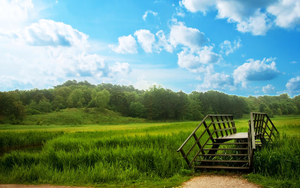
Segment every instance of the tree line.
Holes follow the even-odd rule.
[[[201,120],[207,114],[233,114],[235,118],[240,118],[251,111],[268,113],[271,117],[276,115],[300,114],[300,95],[290,99],[289,94],[282,94],[279,96],[240,97],[242,96],[230,95],[216,91],[199,92],[195,91],[189,94],[187,94],[181,91],[177,92],[158,86],[154,86],[145,91],[136,89],[133,86],[115,85],[108,83],[103,83],[96,85],[91,84],[86,81],[78,82],[75,80],[69,80],[66,82],[49,89],[18,90],[6,92],[0,92],[0,123],[8,123],[17,124],[21,123],[25,116],[62,110],[68,108],[97,108],[101,110],[108,109],[119,113],[123,116],[137,117],[152,120]]]

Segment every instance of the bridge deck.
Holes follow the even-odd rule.
[[[242,133],[237,133],[230,135],[222,137],[216,138],[216,140],[229,140],[244,139],[248,139],[248,133],[246,132],[240,132]]]

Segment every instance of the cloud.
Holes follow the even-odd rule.
[[[74,46],[87,46],[88,44],[87,40],[88,36],[88,35],[78,31],[79,30],[74,29],[69,25],[65,24],[61,22],[56,22],[52,20],[48,20],[42,19],[37,22],[30,25],[30,26],[25,28],[24,35],[20,36],[25,40],[27,44],[35,46],[67,46],[65,47]]]
[[[81,48],[85,48],[89,46],[87,39],[88,39],[88,35],[78,31],[79,30],[74,29],[69,25],[65,24],[61,22],[57,22],[50,20],[41,19],[37,23],[33,23],[29,26],[23,29],[13,30],[0,31],[0,36],[6,37],[8,39],[18,40],[19,42],[33,46],[50,46],[55,47],[62,46],[66,47],[75,46]]]
[[[237,25],[237,30],[244,33],[246,32],[250,32],[254,35],[265,35],[267,31],[271,28],[271,24],[268,23],[267,15],[258,11],[255,14],[248,19],[244,21],[239,22]]]
[[[294,96],[295,95],[299,95],[300,93],[300,76],[296,76],[298,77],[292,78],[290,79],[286,85],[286,87],[290,95]]]
[[[157,32],[156,35],[158,37],[158,41],[157,45],[159,49],[158,48],[159,53],[162,49],[160,47],[164,48],[167,51],[171,53],[173,52],[173,47],[170,43],[168,39],[166,37],[163,31],[161,30]]]
[[[204,69],[200,72],[204,73],[204,78],[198,77],[197,76],[197,80],[203,80],[202,84],[197,85],[197,90],[200,91],[207,91],[212,89],[221,90],[228,89],[232,90],[236,89],[234,84],[234,80],[232,76],[224,74],[225,73],[214,73],[214,69],[212,64],[211,64],[207,66],[203,68]]]
[[[1,76],[0,77],[0,90],[3,91],[11,91],[17,89],[30,89],[35,88],[31,84],[27,82],[22,79],[14,78],[16,77],[3,75]]]
[[[245,89],[247,87],[247,83],[250,81],[261,81],[270,80],[276,77],[279,73],[279,72],[276,67],[276,63],[274,62],[275,58],[271,58],[267,59],[265,57],[262,61],[258,60],[248,59],[247,62],[235,69],[233,74],[235,82],[236,83],[242,83],[242,85]],[[271,61],[273,61],[269,64],[267,63]]]
[[[300,17],[299,13],[300,8],[300,4],[298,0],[274,0],[266,1],[254,0],[250,1],[228,0],[211,0],[213,1],[206,0],[202,1],[196,0],[183,0],[182,3],[186,9],[194,13],[199,11],[206,15],[207,12],[213,10],[218,10],[217,19],[227,19],[228,23],[236,23],[237,30],[241,32],[250,32],[254,35],[265,35],[268,30],[273,26],[274,21],[278,26],[286,28],[292,28],[296,25],[300,25]]]
[[[274,4],[268,7],[267,10],[268,12],[272,14],[276,17],[275,22],[277,26],[285,28],[293,28],[298,25],[299,27],[300,23],[300,1],[298,0],[279,0]]]
[[[129,63],[122,63],[116,62],[113,66],[109,67],[110,71],[110,74],[114,75],[117,74],[123,75],[127,75],[132,71]]]
[[[240,1],[232,0],[230,1],[218,1],[216,5],[218,12],[217,18],[222,19],[226,19],[230,23],[237,23],[237,30],[241,32],[250,32],[254,35],[265,35],[268,30],[271,26],[268,22],[268,19],[266,13],[261,12],[261,8],[260,7],[262,4],[258,2],[253,1],[252,3]]]
[[[187,48],[183,48],[183,50],[177,54],[178,56],[178,65],[183,68],[185,68],[193,72],[198,72],[199,70],[198,71],[199,68],[202,69],[204,64],[211,64],[218,63],[222,58],[222,56],[212,52],[213,47],[210,46],[210,47],[205,46],[200,49],[195,51],[190,50]]]
[[[152,14],[154,15],[152,16],[157,16],[158,13],[156,12],[154,12],[150,10],[148,10],[148,12],[147,10],[143,16],[143,20],[146,21],[146,19],[149,13]]]
[[[176,47],[176,46],[180,44],[188,47],[191,49],[195,50],[200,48],[200,47],[204,45],[204,43],[208,42],[209,40],[205,38],[205,37],[204,33],[200,32],[198,29],[194,28],[186,27],[183,22],[177,22],[176,18],[173,22],[173,25],[171,26],[170,37],[170,42],[175,49]]]
[[[148,30],[141,29],[141,30],[136,31],[134,34],[134,36],[137,36],[138,41],[146,53],[152,53],[153,46],[155,42],[155,35],[153,34]]]
[[[195,0],[182,0],[181,3],[183,5],[187,8],[186,9],[194,13],[198,11],[200,11],[205,15],[208,10],[212,7],[213,7],[216,2],[216,0],[201,0],[203,1]]]
[[[228,89],[228,88],[232,90],[234,89],[234,79],[229,75],[218,73],[213,73],[215,74],[211,74],[205,75],[203,82],[203,83],[197,86],[197,90],[200,91],[207,91],[212,89],[221,90]]]
[[[133,54],[137,53],[137,45],[135,40],[133,36],[132,38],[132,35],[127,35],[129,36],[122,36],[118,38],[119,44],[118,46],[113,45],[109,45],[110,48],[117,53],[123,53],[121,54],[129,53]]]
[[[271,93],[275,92],[275,87],[269,84],[266,86],[262,87],[262,91],[265,93]]]
[[[60,54],[60,55],[56,60],[57,62],[62,63],[64,64],[62,65],[61,65],[66,77],[93,77],[97,78],[104,77],[108,75],[108,69],[104,59],[99,56],[100,55],[94,54],[88,54],[84,52],[83,53],[75,55],[75,54],[71,55],[67,54]]]
[[[35,11],[34,6],[31,1],[32,0],[1,0],[0,3],[0,28],[3,27],[7,29],[10,28],[15,28],[19,26],[23,22],[27,20],[35,14],[36,14],[36,9]]]
[[[241,39],[239,38],[236,40],[234,40],[233,45],[232,45],[230,41],[226,40],[222,43],[220,44],[221,52],[221,53],[225,53],[227,55],[234,52],[234,51],[242,46],[241,43]]]

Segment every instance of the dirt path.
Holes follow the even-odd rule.
[[[196,177],[186,182],[184,182],[180,188],[210,188],[214,187],[231,188],[261,188],[261,186],[256,185],[245,180],[238,176],[230,176],[210,175],[201,175],[203,176]],[[0,184],[0,188],[85,188],[83,187],[78,187],[64,186],[44,185],[30,185],[10,184]]]
[[[182,188],[210,188],[214,187],[231,188],[259,188],[263,187],[252,183],[251,183],[244,179],[238,176],[231,176],[209,175],[202,175],[198,177],[196,177],[182,184]]]

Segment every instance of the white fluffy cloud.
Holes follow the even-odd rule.
[[[262,87],[262,91],[265,93],[271,93],[275,92],[275,87],[269,84],[266,86]]]
[[[116,74],[127,75],[131,72],[131,68],[129,63],[122,63],[116,62],[113,66],[109,67],[111,74]]]
[[[235,69],[233,74],[235,83],[242,83],[242,86],[246,88],[249,81],[261,81],[270,80],[276,77],[279,73],[279,72],[276,67],[276,63],[274,62],[275,58],[271,58],[267,59],[265,57],[262,61],[258,60],[248,59],[247,62]],[[270,64],[267,62],[271,62]]]
[[[21,35],[26,42],[30,45],[37,46],[88,46],[88,42],[87,41],[88,35],[78,31],[79,30],[74,29],[69,25],[65,24],[61,22],[56,22],[52,20],[48,20],[42,19],[37,22],[32,24],[28,27],[26,27],[23,36]]]
[[[62,55],[62,53],[57,59],[57,61],[62,64],[63,63],[62,67],[66,77],[92,77],[99,78],[107,75],[108,72],[107,67],[103,58],[96,54],[89,54],[83,53],[77,55],[69,56],[66,54]]]
[[[208,42],[208,39],[206,39],[204,33],[200,32],[198,29],[189,27],[186,27],[183,22],[177,22],[177,20],[174,20],[174,24],[171,26],[170,37],[170,43],[174,46],[172,47],[176,48],[176,46],[180,44],[188,47],[191,49],[195,50],[200,48],[204,43]]]
[[[177,54],[178,56],[178,64],[180,67],[188,69],[193,72],[199,72],[198,69],[203,69],[203,64],[209,64],[218,63],[222,58],[223,57],[213,52],[212,51],[213,47],[208,47],[207,46],[195,51],[190,50],[187,48],[183,48],[183,51],[182,51]]]
[[[293,28],[297,25],[300,25],[300,1],[298,0],[279,0],[278,2],[272,5],[267,8],[267,11],[272,14],[276,17],[275,21],[276,25],[277,25],[284,28]]]
[[[118,38],[119,44],[118,46],[113,45],[109,45],[110,48],[117,53],[123,53],[121,54],[129,53],[133,54],[137,53],[137,46],[136,41],[134,37],[131,36],[133,35],[129,35],[127,36],[122,36]]]
[[[229,75],[218,73],[213,73],[215,74],[211,74],[205,75],[203,82],[203,83],[197,86],[197,90],[200,91],[207,91],[213,89],[219,90],[228,89],[228,88],[233,90],[235,88],[234,85],[234,79]]]
[[[268,1],[254,0],[250,1],[228,0],[182,0],[182,5],[188,10],[192,12],[196,12],[201,11],[205,15],[208,11],[217,9],[218,13],[217,18],[222,19],[226,19],[230,23],[237,23],[237,30],[243,32],[250,32],[254,35],[265,35],[267,31],[271,28],[274,21],[277,26],[285,28],[293,28],[300,25],[300,4],[299,0],[272,0]]]
[[[143,20],[146,21],[146,19],[149,13],[155,16],[157,16],[158,13],[156,12],[154,12],[150,10],[149,10],[145,12],[143,16]]]
[[[286,85],[286,89],[287,88],[289,93],[293,96],[295,95],[299,95],[300,93],[300,76],[296,76],[298,77],[292,78],[290,79]]]
[[[88,35],[85,34],[73,28],[69,25],[65,24],[61,22],[57,22],[50,20],[41,19],[37,23],[33,23],[29,26],[16,30],[12,30],[0,31],[0,36],[8,38],[10,40],[16,40],[19,42],[34,46],[51,46],[55,47],[60,46],[68,47],[75,46],[79,48],[85,48],[89,47],[88,40]]]
[[[229,89],[232,90],[236,89],[234,84],[234,80],[232,76],[231,75],[227,75],[223,73],[215,73],[214,70],[213,65],[209,64],[211,65],[206,66],[201,72],[204,74],[204,78],[200,78],[202,77],[200,76],[196,79],[201,80],[203,80],[202,84],[200,84],[197,86],[197,90],[199,91],[203,91],[204,92],[212,89],[219,90]]]
[[[11,28],[15,28],[31,17],[36,13],[34,9],[34,5],[32,4],[31,0],[1,0],[0,3],[0,28],[5,26],[5,29]]]
[[[158,41],[157,45],[159,49],[157,50],[160,51],[162,50],[162,48],[171,53],[173,52],[173,47],[170,43],[168,39],[166,37],[163,31],[161,30],[157,32],[156,35],[158,37]]]
[[[232,46],[232,43],[230,41],[226,40],[222,43],[220,44],[221,52],[221,53],[225,53],[227,55],[234,52],[237,49],[241,47],[241,40],[239,37],[236,41],[235,39]]]
[[[193,12],[201,11],[205,15],[208,10],[212,7],[213,7],[216,2],[216,0],[201,0],[203,1],[197,0],[182,0],[181,3],[183,5],[190,11]]]
[[[136,36],[138,40],[138,41],[144,50],[144,51],[148,53],[152,53],[152,50],[154,46],[155,40],[155,35],[150,32],[149,30],[142,29],[137,31],[134,34],[134,36]]]

